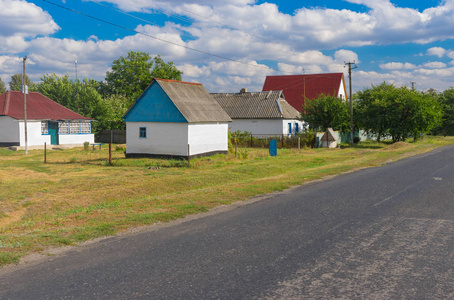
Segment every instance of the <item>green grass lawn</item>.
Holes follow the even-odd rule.
[[[46,164],[43,163],[44,155],[43,150],[31,150],[27,156],[23,151],[15,152],[0,148],[0,265],[17,262],[23,256],[30,253],[43,251],[51,247],[74,244],[101,236],[111,235],[124,230],[157,222],[165,222],[208,210],[214,207],[248,199],[252,196],[278,191],[314,180],[360,168],[378,166],[390,161],[428,151],[441,146],[454,143],[454,138],[440,138],[436,137],[413,143],[380,144],[368,142],[362,143],[354,147],[344,146],[334,149],[279,149],[277,157],[270,157],[266,149],[240,149],[237,157],[233,154],[191,159],[191,164],[180,160],[140,159],[125,159],[121,146],[113,153],[113,166],[108,165],[108,149],[86,151],[82,148],[48,151]]]

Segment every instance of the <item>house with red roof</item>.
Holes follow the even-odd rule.
[[[286,101],[296,109],[301,112],[306,99],[311,100],[318,98],[321,94],[330,95],[344,99],[347,99],[346,87],[343,73],[325,73],[323,74],[286,75],[280,76],[267,76],[263,87],[262,91],[275,91],[282,90],[284,94]]]
[[[201,83],[195,83],[161,79],[154,79],[123,117],[126,123],[126,157],[138,157],[142,156],[187,158],[191,156],[204,156],[219,153],[228,153],[228,123],[233,121]]]
[[[27,127],[27,145],[33,147],[43,147],[45,142],[49,145],[81,146],[85,142],[94,143],[94,137],[91,124],[93,119],[81,115],[65,107],[37,92],[31,92],[26,95]],[[21,147],[25,146],[25,127],[24,94],[20,91],[8,91],[0,95],[0,146],[4,147],[13,146],[17,146]]]

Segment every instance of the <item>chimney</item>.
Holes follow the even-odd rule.
[[[240,91],[240,93],[247,93],[247,88],[242,88]]]

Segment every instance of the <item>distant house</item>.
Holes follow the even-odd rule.
[[[80,146],[87,141],[93,144],[94,140],[94,136],[91,125],[92,119],[78,114],[37,92],[31,92],[26,95],[27,109],[27,146],[36,147],[36,146],[43,147],[45,142],[49,145],[59,145]],[[0,147],[14,146],[25,147],[25,131],[24,94],[19,91],[8,91],[0,95]]]
[[[228,153],[228,123],[232,121],[227,114],[214,99],[202,84],[160,79],[154,79],[152,82],[123,117],[126,122],[126,140],[127,146],[126,157],[143,156],[174,157],[188,157],[188,149],[190,157],[218,153]]]
[[[318,98],[321,94],[330,95],[344,99],[347,99],[346,89],[344,75],[343,73],[327,73],[323,74],[290,75],[276,76],[267,76],[262,91],[277,90],[282,90],[288,103],[300,112],[301,112],[306,99],[311,100]]]
[[[244,89],[239,93],[213,93],[212,95],[233,121],[229,126],[231,132],[239,131],[243,132],[246,131],[256,135],[289,135],[297,133],[302,129],[303,123],[298,119],[300,115],[298,111],[289,104],[284,97],[282,91],[248,92]]]

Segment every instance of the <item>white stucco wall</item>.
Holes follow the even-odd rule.
[[[48,134],[41,134],[41,120],[38,121],[32,120],[27,122],[27,130],[28,140],[27,142],[28,146],[43,146],[45,142],[47,145],[51,145],[51,136]],[[83,145],[83,143],[87,141],[94,144],[94,134],[62,134],[58,136],[58,145]],[[20,146],[25,147],[25,122],[22,120],[18,122],[20,130]]]
[[[194,155],[217,151],[228,151],[228,127],[227,123],[175,123],[143,122],[126,122],[126,138],[127,148],[126,153],[137,154],[171,155],[180,156],[188,156],[188,143],[190,146],[190,155]],[[139,127],[147,127],[147,138],[139,138]]]
[[[301,121],[293,119],[291,120],[287,119],[289,120],[282,120],[282,122],[283,134],[288,135],[295,135],[296,133],[296,124],[298,124],[298,132],[301,132],[303,129],[304,123]],[[291,123],[292,129],[291,127],[291,132],[289,132],[289,123]]]
[[[190,155],[194,155],[218,151],[228,151],[228,123],[191,123],[188,127],[188,139],[190,147]]]
[[[169,123],[147,122],[126,122],[126,135],[127,153],[138,154],[174,155],[183,156],[187,156],[188,134],[188,123]],[[139,138],[139,127],[143,127],[147,128],[147,138]]]
[[[274,119],[235,119],[229,125],[230,132],[240,131],[242,132],[246,131],[256,135],[274,135],[289,134],[288,122],[292,124],[292,134],[295,134],[296,122],[300,131],[302,130],[303,122],[296,120]]]
[[[8,116],[1,116],[0,119],[0,143],[19,143],[19,122],[16,120]]]
[[[94,134],[63,134],[59,135],[59,144],[62,145],[81,144],[79,145],[85,144],[83,143],[87,141],[90,143],[94,143]]]
[[[343,99],[345,100],[349,100],[346,97],[346,92],[345,87],[342,80],[341,81],[339,91],[338,97]]]
[[[30,146],[43,146],[45,142],[49,145],[50,145],[50,136],[48,135],[42,135],[41,132],[41,121],[36,121],[31,120],[27,121],[27,138],[28,136],[27,145]],[[20,146],[25,146],[25,123],[23,120],[19,121],[20,133]]]

